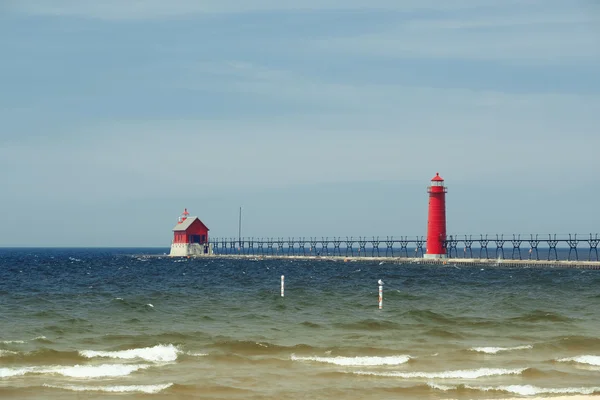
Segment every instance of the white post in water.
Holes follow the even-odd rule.
[[[378,305],[379,303],[379,309],[382,309],[383,297],[383,282],[380,278],[380,280],[378,280],[379,288],[379,300]]]
[[[284,275],[281,275],[281,297],[284,297]]]

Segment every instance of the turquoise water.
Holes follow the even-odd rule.
[[[370,262],[337,262],[318,260],[173,259],[166,257],[139,257],[143,254],[163,254],[164,249],[0,249],[0,398],[126,398],[210,399],[309,398],[379,399],[384,398],[496,398],[567,393],[600,393],[600,271],[575,269],[429,266]],[[383,279],[383,309],[378,309],[378,279]],[[281,275],[285,275],[285,298],[280,295]]]

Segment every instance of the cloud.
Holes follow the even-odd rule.
[[[129,1],[113,0],[96,1],[92,0],[54,0],[50,2],[45,0],[13,0],[9,7],[15,11],[33,14],[74,16],[114,20],[141,19],[150,19],[186,16],[197,14],[210,14],[312,10],[351,10],[376,9],[402,11],[429,10],[439,10],[461,8],[475,8],[491,1],[458,0],[447,2],[441,2],[433,0],[410,0],[406,1],[388,0],[374,0],[367,3],[361,0],[306,0],[301,2],[286,0],[256,0],[252,1],[238,0],[174,0],[167,2],[160,0]]]
[[[488,60],[504,62],[531,63],[548,65],[557,64],[600,63],[600,37],[597,27],[600,22],[600,14],[589,14],[583,9],[571,8],[565,11],[553,9],[540,11],[534,8],[516,9],[505,8],[503,15],[490,17],[489,14],[479,14],[467,18],[453,15],[441,17],[415,18],[393,27],[374,32],[335,38],[319,39],[316,43],[317,47],[328,53],[339,53],[367,56],[381,56],[397,59],[424,58],[459,60]]]
[[[279,101],[314,102],[318,104],[337,103],[338,112],[323,114],[298,114],[293,117],[272,115],[259,118],[212,119],[157,119],[104,122],[64,129],[63,137],[25,145],[4,146],[0,154],[7,167],[3,171],[19,171],[19,175],[9,174],[2,177],[7,190],[19,188],[24,181],[37,183],[19,191],[25,196],[61,199],[92,196],[98,200],[141,198],[154,195],[157,191],[175,193],[184,186],[188,195],[201,195],[207,192],[222,193],[280,186],[388,180],[412,181],[431,174],[433,169],[443,170],[456,181],[492,178],[500,182],[527,183],[535,176],[536,184],[552,184],[556,181],[568,181],[576,169],[579,179],[595,179],[595,150],[600,144],[596,131],[600,109],[600,100],[593,96],[516,94],[393,86],[343,86],[289,79],[277,72],[271,75],[258,66],[259,76],[273,76],[252,89],[258,94]],[[248,86],[232,86],[238,90],[249,90]]]

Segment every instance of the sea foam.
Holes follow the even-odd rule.
[[[502,352],[520,350],[532,349],[534,347],[531,345],[522,345],[524,346],[506,347],[474,347],[470,349],[472,351],[485,353],[490,354],[496,354],[500,352]]]
[[[526,368],[514,369],[486,368],[482,368],[478,369],[445,371],[437,372],[375,372],[359,371],[354,373],[364,375],[369,375],[387,377],[411,378],[442,379],[475,379],[483,377],[506,375],[520,375]]]
[[[118,351],[105,351],[85,350],[79,351],[80,355],[86,358],[95,358],[97,357],[129,360],[134,359],[140,359],[152,362],[172,362],[176,360],[181,351],[178,347],[171,344],[166,345],[159,345],[152,347],[140,348]]]
[[[488,392],[492,391],[505,392],[525,396],[551,394],[581,394],[588,395],[600,392],[600,387],[577,387],[555,388],[544,388],[531,385],[518,385],[492,386],[469,386],[471,385],[457,386],[442,385],[429,381],[428,386],[434,389],[445,391],[457,390],[462,387],[466,389]]]
[[[316,362],[327,363],[344,366],[372,366],[395,365],[403,364],[409,361],[411,357],[407,355],[391,356],[385,356],[379,357],[375,356],[367,357],[340,357],[342,356],[334,357],[299,357],[292,354],[291,359],[294,361],[312,361]]]
[[[5,341],[1,341],[0,343],[5,344],[23,344],[26,342],[22,340],[7,340]]]
[[[158,393],[172,386],[174,383],[166,383],[168,384],[145,385],[112,386],[94,386],[56,385],[44,384],[43,386],[56,389],[68,390],[81,392],[82,391],[107,392],[114,393],[142,393],[153,394]]]
[[[582,364],[586,364],[596,366],[600,366],[600,356],[588,355],[584,355],[580,356],[567,358],[562,358],[555,361],[562,362],[573,362]]]
[[[29,374],[40,374],[61,375],[66,377],[81,378],[90,378],[113,377],[126,376],[136,371],[150,367],[150,365],[138,364],[139,365],[126,364],[103,364],[91,366],[86,365],[64,366],[51,366],[29,367],[5,368],[0,368],[0,378],[4,378]]]

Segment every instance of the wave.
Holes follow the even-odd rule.
[[[119,297],[113,298],[112,304],[117,307],[124,309],[141,312],[147,312],[154,311],[154,304],[142,301],[129,300]]]
[[[139,364],[135,365],[129,364],[103,364],[91,366],[87,365],[63,366],[22,367],[12,368],[0,368],[0,378],[5,378],[32,374],[51,375],[61,375],[66,377],[79,378],[90,378],[113,377],[126,376],[141,369],[149,368],[152,365],[144,364]]]
[[[173,383],[166,383],[168,384],[145,385],[110,386],[86,386],[64,385],[57,385],[43,384],[44,387],[56,389],[75,391],[80,392],[84,391],[118,393],[138,393],[155,394],[160,392],[173,386]]]
[[[437,328],[433,328],[423,333],[426,335],[440,338],[451,339],[463,339],[464,335],[462,334],[443,329]]]
[[[29,341],[51,342],[44,336],[39,336],[28,340],[10,340],[0,341],[0,344],[10,345],[13,344],[24,344]]]
[[[171,344],[166,345],[157,345],[153,347],[139,348],[117,351],[106,351],[84,350],[78,352],[82,357],[89,358],[109,358],[129,360],[136,359],[140,359],[152,362],[174,362],[182,352],[178,347]]]
[[[317,348],[304,344],[299,344],[292,346],[285,346],[277,345],[267,342],[261,342],[238,340],[219,340],[209,346],[215,348],[216,348],[230,352],[245,354],[270,354],[282,352],[307,351],[305,352],[315,351]]]
[[[453,319],[441,314],[439,314],[430,310],[411,310],[406,313],[406,315],[413,318],[418,321],[423,322],[432,322],[444,324],[456,324],[457,320]]]
[[[508,321],[519,322],[569,322],[573,321],[573,318],[562,315],[558,313],[548,312],[541,310],[534,310],[534,311],[527,313],[517,317],[509,318]]]
[[[209,340],[214,337],[202,331],[192,331],[190,332],[165,332],[153,334],[141,334],[137,335],[117,334],[112,334],[101,336],[90,337],[82,340],[83,343],[95,345],[125,345],[133,347],[149,347],[153,346],[157,343],[184,343],[192,340],[205,339]]]
[[[363,320],[351,323],[340,323],[334,324],[334,326],[342,329],[359,330],[376,331],[380,330],[393,329],[397,329],[402,327],[402,325],[398,323],[385,320],[365,319],[367,320]]]
[[[84,360],[76,351],[59,351],[45,348],[41,348],[30,352],[21,352],[0,350],[0,356],[4,362],[22,362],[22,361],[38,363],[58,363],[68,361],[74,361],[76,362]]]
[[[543,343],[539,346],[545,348],[552,350],[570,350],[575,351],[588,350],[595,350],[600,351],[600,338],[596,337],[582,336],[570,336],[566,337],[558,337]],[[536,344],[536,348],[538,347]]]
[[[535,395],[556,394],[578,394],[589,395],[597,393],[600,393],[600,387],[577,387],[555,388],[544,388],[531,385],[517,385],[491,386],[478,386],[462,385],[450,386],[429,382],[427,385],[433,389],[445,391],[457,391],[468,390],[488,392],[505,392],[525,396]]]
[[[485,377],[507,375],[520,375],[526,370],[525,368],[513,369],[489,368],[478,368],[480,369],[459,370],[436,372],[378,372],[358,371],[353,373],[363,375],[368,375],[385,377],[412,378],[439,379],[475,379]]]
[[[425,298],[425,296],[420,295],[416,295],[411,293],[399,290],[393,290],[391,291],[387,291],[385,294],[387,298],[392,299],[413,300],[420,300]]]
[[[395,365],[403,364],[409,361],[412,357],[407,355],[389,356],[385,356],[379,357],[375,356],[353,357],[343,357],[339,356],[335,357],[299,357],[293,354],[292,353],[291,360],[296,361],[311,361],[323,363],[328,363],[343,366],[372,366]]]
[[[496,354],[500,352],[512,351],[519,350],[524,350],[531,349],[534,347],[531,345],[521,345],[523,346],[507,347],[475,347],[468,349],[471,351],[480,352],[488,354]]]
[[[596,366],[600,366],[600,356],[588,355],[583,355],[581,356],[558,359],[555,361],[562,362],[571,362],[575,363],[591,365]]]
[[[305,322],[300,323],[300,325],[310,328],[320,328],[323,327],[319,324],[313,322],[307,321],[303,321]]]

